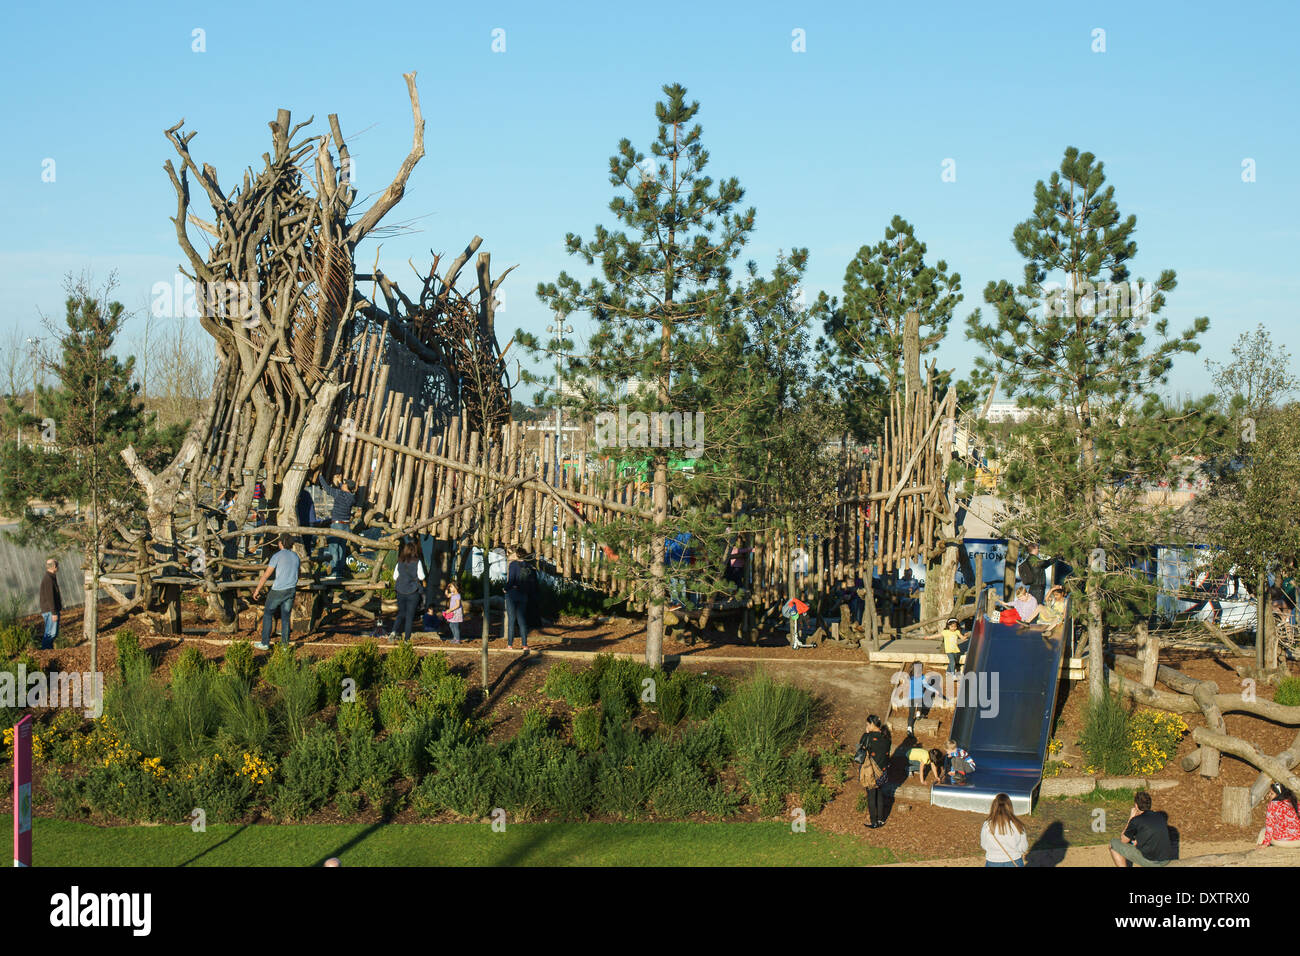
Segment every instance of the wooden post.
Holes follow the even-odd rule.
[[[1143,667],[1142,682],[1143,686],[1149,689],[1154,687],[1157,673],[1160,645],[1160,637],[1156,634],[1150,634],[1146,622],[1140,622],[1135,627],[1138,645],[1143,651]]]
[[[1223,788],[1221,819],[1223,823],[1242,828],[1249,828],[1252,824],[1252,818],[1250,800],[1250,788],[1241,786],[1231,786]]]

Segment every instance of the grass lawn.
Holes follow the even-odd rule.
[[[204,833],[194,833],[188,825],[107,827],[38,818],[34,821],[33,858],[34,866],[318,866],[334,855],[346,866],[493,866],[512,865],[673,866],[779,866],[874,865],[896,861],[888,850],[866,847],[851,837],[817,832],[794,833],[783,823],[508,824],[503,832],[494,832],[488,824],[366,825],[210,825]],[[12,817],[0,817],[0,825],[12,831]]]

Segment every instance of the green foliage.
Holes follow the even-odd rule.
[[[414,711],[405,688],[395,684],[390,684],[383,687],[380,692],[378,702],[378,713],[380,724],[385,730],[392,731],[400,728],[405,721]]]
[[[593,668],[586,668],[575,673],[569,661],[558,661],[550,667],[543,685],[543,693],[552,698],[565,699],[574,709],[588,707],[596,702],[597,697],[595,672]]]
[[[1286,677],[1281,680],[1274,695],[1274,702],[1286,706],[1300,706],[1300,677]]]
[[[316,725],[295,743],[283,762],[280,782],[272,808],[277,817],[288,820],[300,819],[323,807],[335,793],[342,766],[342,755],[337,736],[324,725]]]
[[[384,658],[384,672],[387,680],[399,682],[411,679],[415,674],[420,662],[414,648],[410,643],[403,641],[391,649]]]
[[[342,702],[343,682],[345,675],[342,666],[336,656],[319,660],[315,663],[314,667],[321,690],[321,696],[324,706],[336,705]]]
[[[793,685],[777,682],[761,670],[738,685],[730,698],[719,711],[721,722],[737,753],[770,754],[780,757],[790,753],[806,731],[812,718],[815,701],[811,693]]]
[[[229,736],[235,744],[247,751],[254,752],[261,751],[267,744],[270,732],[269,716],[267,710],[250,695],[248,687],[243,678],[233,672],[223,673],[215,683],[214,696],[218,711],[218,725],[221,732]]]
[[[572,735],[574,744],[580,751],[588,753],[598,750],[601,743],[601,713],[599,708],[595,706],[581,708],[573,714],[572,723]]]
[[[173,677],[183,678],[196,672],[208,668],[207,660],[198,648],[191,645],[185,647],[172,666]]]
[[[238,640],[228,645],[222,667],[223,672],[237,676],[247,684],[251,685],[257,672],[254,650],[251,643],[246,640]]]
[[[374,732],[373,715],[363,699],[359,698],[354,701],[341,703],[337,715],[337,725],[340,733],[346,740],[358,735],[371,736]]]
[[[354,680],[358,691],[368,689],[374,686],[383,670],[383,662],[378,642],[371,638],[358,644],[350,645],[334,656],[345,676]]]
[[[285,727],[293,740],[301,739],[306,731],[309,721],[318,708],[320,696],[320,681],[313,667],[306,662],[296,660],[292,654],[278,649],[272,656],[273,667],[270,663],[264,672],[267,683],[275,687]]]
[[[31,628],[14,623],[0,624],[0,660],[10,661],[32,646],[32,639],[33,633]]]
[[[148,668],[152,668],[151,660],[141,647],[137,636],[134,632],[124,629],[118,631],[115,636],[116,656],[116,669],[118,677],[122,678],[138,663],[142,663]]]
[[[496,778],[497,750],[481,740],[452,742],[444,737],[429,747],[430,765],[434,768],[422,781],[419,789],[426,809],[432,813],[450,811],[462,817],[476,820],[484,818],[493,807],[493,791]]]
[[[450,674],[450,663],[446,654],[442,652],[436,652],[424,658],[421,664],[419,681],[423,690],[433,692],[442,680]]]
[[[1097,699],[1089,699],[1084,709],[1084,726],[1079,743],[1086,757],[1089,769],[1113,775],[1129,774],[1131,762],[1131,737],[1129,725],[1129,714],[1118,694],[1108,693]]]

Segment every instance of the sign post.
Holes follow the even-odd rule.
[[[14,867],[31,867],[32,795],[31,740],[33,717],[28,713],[14,727],[14,817]]]

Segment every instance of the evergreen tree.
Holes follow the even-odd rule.
[[[901,393],[904,386],[904,335],[906,314],[913,311],[919,316],[920,353],[922,357],[936,349],[945,337],[954,310],[962,299],[960,274],[951,272],[943,259],[929,266],[924,258],[928,247],[915,237],[914,227],[900,216],[895,215],[880,242],[873,246],[863,245],[845,270],[842,301],[822,293],[813,309],[822,320],[825,337],[825,368],[846,399],[853,433],[861,442],[873,439],[879,432],[892,395]],[[944,373],[937,382],[940,393],[948,387],[948,373]]]
[[[38,389],[43,420],[26,414],[23,424],[40,427],[46,442],[40,445],[7,443],[0,455],[0,505],[7,513],[23,515],[19,529],[10,536],[21,543],[56,548],[72,547],[81,550],[86,581],[85,635],[91,641],[92,671],[97,665],[97,631],[96,600],[103,550],[115,526],[136,527],[142,507],[139,489],[121,457],[122,449],[133,443],[142,458],[158,467],[173,455],[182,435],[179,426],[162,432],[153,429],[153,418],[138,400],[139,385],[133,382],[134,358],[119,359],[111,350],[127,316],[121,303],[108,300],[114,284],[111,278],[101,292],[93,292],[85,279],[68,279],[65,330],[50,329],[58,338],[58,354],[47,364],[57,384]],[[35,499],[53,504],[53,513],[37,515],[29,505]]]
[[[662,661],[664,610],[671,583],[677,598],[688,588],[710,591],[739,527],[735,498],[742,478],[735,470],[749,438],[746,414],[764,400],[754,394],[756,376],[721,359],[746,353],[746,319],[759,299],[789,292],[803,269],[788,263],[771,282],[737,283],[732,272],[756,220],[753,208],[741,210],[743,191],[735,178],[716,182],[705,173],[709,158],[696,117],[700,104],[686,100],[686,89],[676,84],[663,87],[665,98],[655,106],[658,130],[647,157],[624,138],[610,161],[610,182],[618,193],[608,206],[622,228],[596,226],[591,241],[568,234],[567,251],[600,271],[585,283],[565,272],[553,283],[539,283],[538,296],[562,321],[575,312],[587,313],[596,324],[585,351],[576,355],[571,341],[556,337],[546,349],[569,357],[563,375],[567,402],[585,421],[608,424],[613,402],[623,405],[629,428],[607,449],[611,481],[643,472],[652,496],[651,521],[632,517],[595,526],[591,531],[619,556],[612,566],[635,600],[647,604],[647,662],[657,667]],[[683,431],[665,435],[655,425],[678,415]],[[521,332],[517,338],[526,348],[538,349],[535,339]],[[668,539],[675,539],[670,568]]]
[[[1142,577],[1129,571],[1150,545],[1159,543],[1170,512],[1147,501],[1149,487],[1172,474],[1171,465],[1179,456],[1204,449],[1210,424],[1204,402],[1178,409],[1167,407],[1153,391],[1165,382],[1176,355],[1198,351],[1196,339],[1209,325],[1201,316],[1171,339],[1166,318],[1157,318],[1152,329],[1160,338],[1152,344],[1143,329],[1159,314],[1177,281],[1168,269],[1150,286],[1139,280],[1136,295],[1131,287],[1129,266],[1136,253],[1136,217],[1121,218],[1111,186],[1106,186],[1102,163],[1072,147],[1048,182],[1037,182],[1033,215],[1014,229],[1013,244],[1026,262],[1021,283],[990,282],[983,295],[995,316],[986,324],[977,309],[967,320],[967,336],[988,351],[976,361],[982,371],[1000,374],[1003,389],[1033,414],[1013,431],[1003,489],[1011,516],[1006,528],[1013,536],[1040,543],[1044,553],[1060,558],[1084,575],[1084,590],[1074,609],[1088,627],[1090,694],[1099,698],[1104,689],[1103,628],[1149,612],[1153,598]]]

